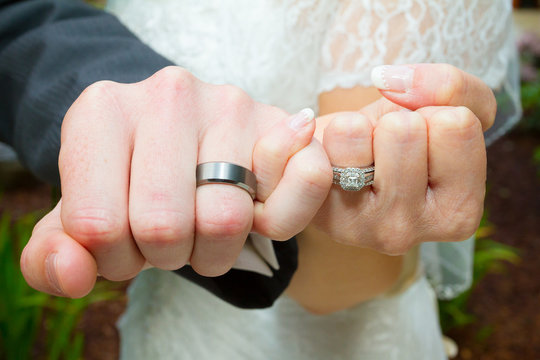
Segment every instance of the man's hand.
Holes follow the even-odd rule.
[[[232,267],[252,226],[260,234],[278,240],[288,239],[303,229],[310,221],[326,197],[331,184],[331,170],[323,147],[311,138],[316,127],[308,110],[292,116],[279,109],[255,102],[239,89],[228,85],[219,86],[203,83],[182,68],[170,67],[162,70],[143,82],[132,84],[101,82],[90,86],[71,107],[63,121],[59,164],[63,197],[54,210],[38,223],[21,259],[21,267],[28,284],[44,292],[73,297],[84,296],[93,288],[97,273],[111,280],[123,280],[133,278],[147,264],[164,269],[177,269],[189,262],[198,273],[208,276],[222,275]],[[198,164],[210,161],[231,162],[253,170],[259,179],[259,190],[255,204],[246,191],[234,186],[217,184],[195,187],[195,169]]]

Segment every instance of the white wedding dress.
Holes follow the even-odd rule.
[[[237,85],[258,101],[278,106],[292,113],[306,107],[316,108],[319,93],[339,87],[371,86],[370,71],[376,65],[397,63],[440,62],[450,63],[481,78],[499,94],[498,99],[506,104],[502,116],[486,138],[490,142],[508,129],[520,117],[515,72],[510,71],[514,53],[511,26],[511,0],[360,0],[356,1],[312,0],[109,0],[107,9],[116,15],[148,45],[206,82]],[[122,359],[295,359],[432,360],[445,359],[438,322],[434,287],[440,297],[452,297],[470,285],[471,252],[473,240],[458,244],[429,244],[422,249],[425,269],[433,282],[429,285],[423,273],[418,274],[417,281],[401,294],[382,296],[347,310],[325,316],[311,315],[286,296],[281,297],[272,308],[259,310],[241,310],[231,306],[173,273],[154,269],[142,272],[130,287],[128,309],[120,322]]]

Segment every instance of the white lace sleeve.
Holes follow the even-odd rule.
[[[507,0],[348,0],[342,2],[326,35],[321,55],[321,74],[318,91],[323,92],[339,87],[371,86],[370,73],[374,66],[385,64],[428,63],[448,63],[479,77],[495,91],[498,103],[498,114],[494,126],[486,134],[486,141],[488,145],[507,131],[517,122],[521,114],[519,95],[518,67],[512,25],[512,2]],[[457,243],[427,243],[422,246],[422,258],[427,274],[439,296],[448,299],[458,295],[469,287],[472,281],[474,237],[466,241]]]
[[[450,63],[481,78],[492,88],[498,88],[503,82],[512,48],[511,19],[512,6],[509,0],[354,0],[343,1],[334,19],[334,23],[328,31],[322,51],[322,77],[320,83],[320,91],[328,91],[335,87],[350,87],[356,85],[370,86],[370,70],[376,65],[397,63],[441,62]]]

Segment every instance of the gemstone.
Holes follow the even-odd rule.
[[[340,179],[340,183],[341,187],[345,190],[353,191],[357,191],[364,187],[365,183],[365,177],[364,173],[362,169],[354,168],[346,168],[342,173]]]

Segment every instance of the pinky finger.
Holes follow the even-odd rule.
[[[61,200],[56,207],[37,224],[30,239],[21,256],[21,271],[29,285],[40,291],[59,296],[79,298],[88,294],[94,286],[97,274],[97,268],[95,260],[87,250],[63,231],[60,218]]]
[[[287,240],[303,230],[309,223],[322,205],[328,194],[332,183],[332,168],[321,144],[315,140],[295,154],[289,161],[281,180],[265,203],[255,202],[253,231],[275,240]]]
[[[253,170],[257,178],[257,200],[263,202],[267,199],[278,184],[282,176],[288,161],[295,153],[309,144],[315,131],[314,114],[312,110],[307,108],[277,124],[258,140],[255,146],[253,156]]]

